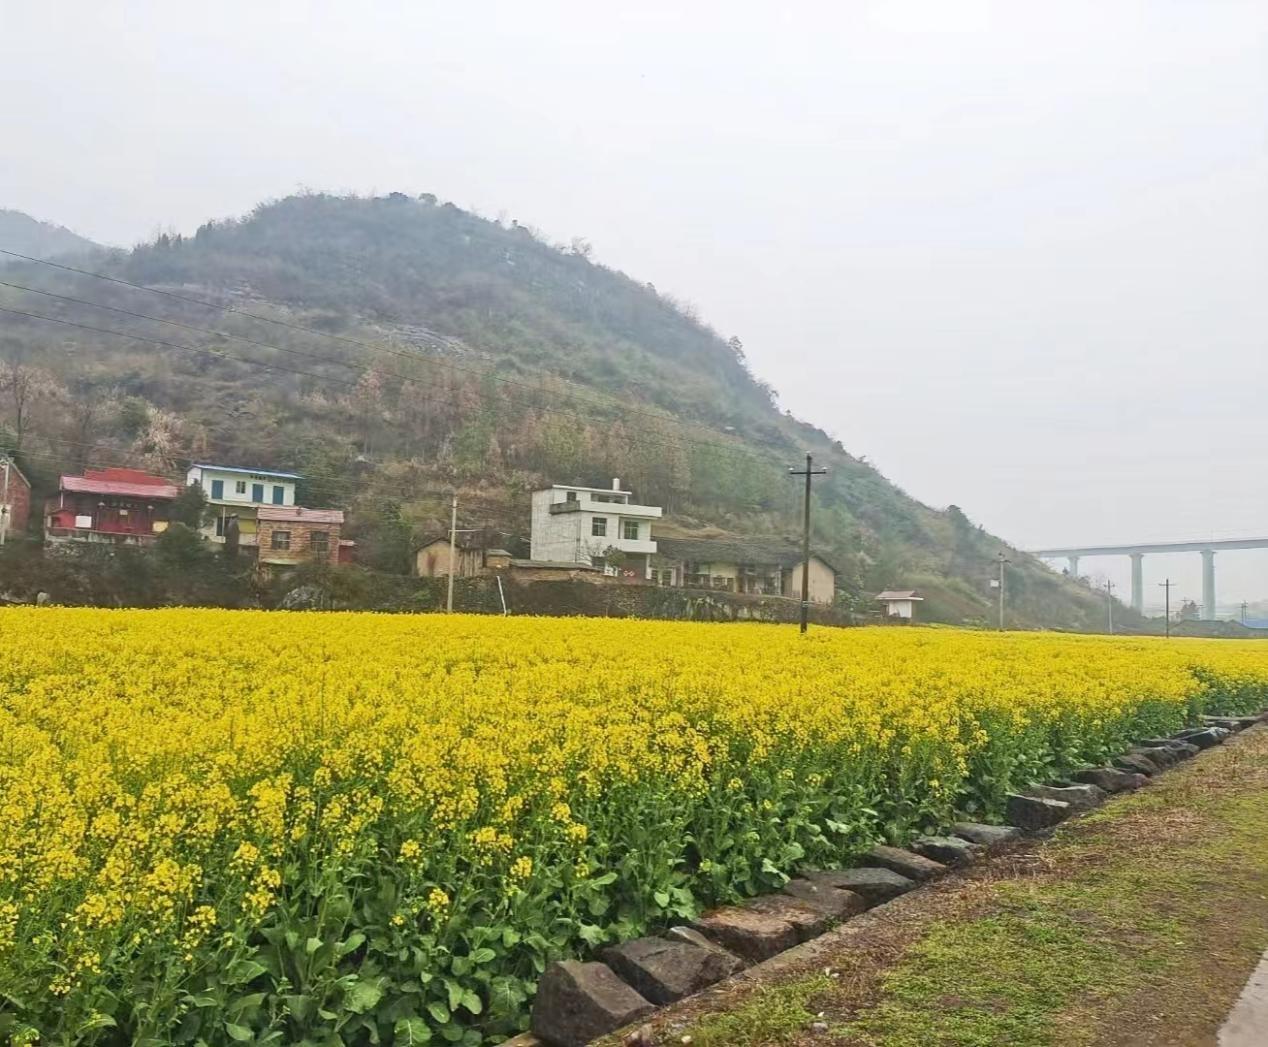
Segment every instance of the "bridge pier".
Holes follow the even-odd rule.
[[[1072,555],[1068,557],[1068,573],[1071,578],[1079,578],[1079,567],[1080,557],[1076,555]]]
[[[1210,621],[1214,620],[1216,616],[1215,575],[1214,565],[1215,549],[1202,549],[1201,553],[1202,559],[1202,620]]]
[[[1143,553],[1133,551],[1130,555],[1131,563],[1131,607],[1139,614],[1143,614]]]

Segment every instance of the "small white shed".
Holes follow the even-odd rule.
[[[876,600],[884,604],[884,613],[888,617],[910,620],[914,618],[915,604],[924,600],[915,590],[908,591],[885,591],[878,594]]]

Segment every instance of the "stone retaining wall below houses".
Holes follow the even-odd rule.
[[[800,602],[783,598],[633,584],[601,584],[578,580],[520,581],[510,577],[502,580],[509,613],[554,616],[621,617],[701,621],[738,621],[793,622],[799,620]],[[495,577],[457,579],[455,586],[455,610],[483,613],[501,613],[502,608]],[[810,605],[810,620],[816,624],[842,626],[854,624],[849,612],[821,605]]]

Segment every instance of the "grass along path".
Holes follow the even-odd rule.
[[[1214,1044],[1216,1033],[1268,942],[1268,728],[1260,726],[1170,772],[1136,795],[1117,797],[1089,816],[1068,824],[1046,843],[1032,843],[864,916],[855,935],[848,924],[798,969],[795,964],[768,979],[732,984],[667,1012],[656,1020],[657,1042],[676,1043],[689,1034],[694,1047],[754,1047],[771,1044],[907,1047],[1110,1047]]]

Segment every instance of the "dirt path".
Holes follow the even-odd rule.
[[[1092,815],[1066,825],[1050,842],[1032,843],[863,916],[762,971],[761,976],[727,984],[664,1013],[655,1024],[656,1041],[672,1045],[688,1034],[694,1047],[741,1047],[774,1044],[909,1047],[1155,1047],[1215,1044],[1218,1032],[1268,944],[1268,727],[1258,727],[1170,772],[1136,795],[1115,798]]]

